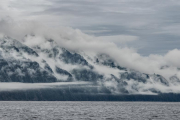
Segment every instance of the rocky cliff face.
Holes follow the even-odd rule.
[[[16,40],[12,39],[8,37],[4,37],[4,38],[0,40],[0,81],[3,82],[20,82],[31,83],[50,82],[56,82],[57,80],[52,73],[47,70],[46,68],[45,62],[39,63],[35,60],[43,61],[43,59],[41,60],[39,59],[39,55],[32,49],[27,46],[24,45]],[[45,67],[43,67],[43,63],[44,65]]]

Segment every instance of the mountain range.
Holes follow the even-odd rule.
[[[3,36],[0,40],[0,84],[8,83],[12,83],[34,84],[41,84],[43,83],[50,84],[54,83],[54,86],[50,89],[61,89],[61,93],[64,90],[71,90],[71,93],[92,94],[102,95],[105,94],[118,95],[151,94],[156,94],[169,93],[174,92],[170,89],[172,86],[176,86],[180,84],[180,79],[176,75],[172,76],[168,79],[156,73],[152,74],[142,73],[136,70],[128,68],[124,66],[119,64],[112,58],[108,55],[104,53],[94,53],[82,51],[74,51],[61,47],[52,39],[47,39],[40,43],[36,42],[29,44],[29,38],[36,37],[33,35],[26,35],[23,40],[17,40],[7,36]],[[56,83],[64,83],[64,85],[56,85]],[[1,89],[1,91],[10,91],[7,89]],[[77,84],[82,82],[85,84]],[[164,69],[163,65],[161,69]],[[46,88],[49,89],[49,87]]]

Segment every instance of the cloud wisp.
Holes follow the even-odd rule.
[[[148,1],[141,0],[113,0],[110,2],[107,0],[67,0],[38,0],[34,1],[16,0],[11,1],[9,0],[2,0],[0,5],[1,15],[0,17],[3,18],[9,16],[17,20],[33,20],[45,24],[50,27],[57,28],[61,26],[70,26],[74,28],[77,28],[86,33],[101,37],[102,36],[111,36],[112,40],[116,41],[116,36],[122,35],[133,36],[138,37],[138,41],[131,41],[133,42],[125,45],[127,45],[134,48],[138,48],[138,53],[145,55],[149,55],[153,53],[158,54],[165,54],[170,50],[175,48],[179,49],[179,19],[179,9],[180,4],[178,0],[146,0]],[[118,46],[122,46],[122,44],[116,43]]]
[[[0,83],[0,91],[6,91],[21,90],[28,90],[37,89],[41,89],[56,88],[60,88],[64,86],[68,88],[70,86],[74,86],[78,85],[76,86],[85,85],[83,86],[87,85],[91,85],[91,83],[89,82],[62,82],[56,83],[58,82],[54,83],[21,83],[11,82],[9,83]]]

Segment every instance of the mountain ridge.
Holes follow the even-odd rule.
[[[60,82],[64,82],[87,81],[106,89],[112,94],[129,93],[127,94],[136,93],[163,93],[163,91],[156,86],[156,84],[166,89],[170,86],[174,85],[178,85],[180,80],[177,76],[173,76],[168,80],[162,76],[158,74],[150,74],[142,73],[138,71],[124,67],[116,63],[111,57],[106,54],[100,54],[90,55],[89,53],[70,51],[66,49],[59,46],[55,41],[51,39],[47,39],[40,44],[33,43],[33,45],[28,45],[28,39],[25,39],[21,42],[6,36],[2,37],[4,38],[0,38],[0,82],[11,82],[34,83],[43,83]],[[24,37],[35,37],[33,36],[28,36],[28,35]],[[150,85],[147,87],[145,86]]]

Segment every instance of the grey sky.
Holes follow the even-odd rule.
[[[0,17],[5,17],[9,16],[17,20],[31,20],[38,21],[51,27],[67,26],[79,29],[88,34],[96,36],[116,36],[120,35],[135,36],[139,39],[132,41],[124,43],[120,43],[116,42],[119,46],[128,46],[136,48],[141,55],[148,55],[153,53],[159,54],[163,54],[172,49],[180,48],[180,0],[33,0],[29,1],[25,0],[1,0],[0,5]]]

